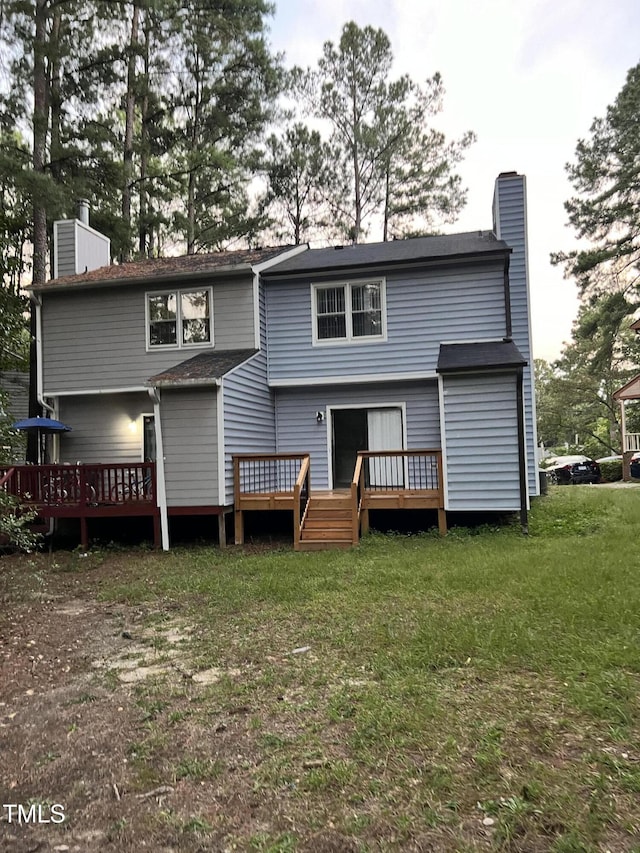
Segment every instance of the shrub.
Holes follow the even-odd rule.
[[[599,463],[602,482],[614,482],[622,480],[622,460],[612,460]]]
[[[41,538],[39,534],[33,533],[28,526],[35,516],[35,511],[21,511],[18,500],[0,489],[0,552],[4,550],[17,550],[29,552],[36,548]]]

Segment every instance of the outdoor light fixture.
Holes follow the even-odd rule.
[[[132,419],[129,424],[129,428],[132,433],[135,433],[137,430],[137,421],[136,419]]]
[[[319,424],[323,422],[324,420],[324,413],[321,411],[317,411],[316,414],[316,420]]]

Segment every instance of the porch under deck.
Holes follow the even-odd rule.
[[[244,511],[292,510],[294,546],[295,550],[314,550],[351,547],[359,542],[360,536],[369,532],[369,510],[436,510],[440,534],[445,535],[447,531],[442,471],[442,458],[440,449],[404,451],[365,451],[358,453],[351,485],[349,489],[310,489],[310,454],[251,454],[234,456],[235,544],[244,544]]]

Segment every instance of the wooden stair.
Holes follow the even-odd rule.
[[[340,549],[350,548],[354,544],[353,537],[351,500],[349,493],[314,493],[310,499],[301,533],[298,549],[302,551]]]

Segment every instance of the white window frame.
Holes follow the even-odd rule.
[[[312,341],[314,347],[334,346],[379,343],[387,340],[386,293],[386,279],[381,277],[360,280],[312,283],[311,286],[312,328]],[[352,304],[351,288],[363,286],[369,284],[378,284],[380,288],[380,305],[382,330],[380,335],[354,336],[353,331]],[[345,292],[345,316],[346,336],[342,338],[318,338],[317,292],[321,290],[342,287]]]
[[[212,285],[203,287],[177,288],[149,291],[145,293],[145,307],[146,351],[151,352],[166,350],[187,349],[210,348],[214,346],[214,320],[213,289]],[[182,334],[182,320],[181,307],[182,303],[181,296],[192,292],[207,291],[209,295],[209,307],[210,341],[198,343],[184,343]],[[152,296],[176,295],[176,321],[177,339],[175,344],[158,344],[152,345],[150,339],[150,322],[149,301]]]

